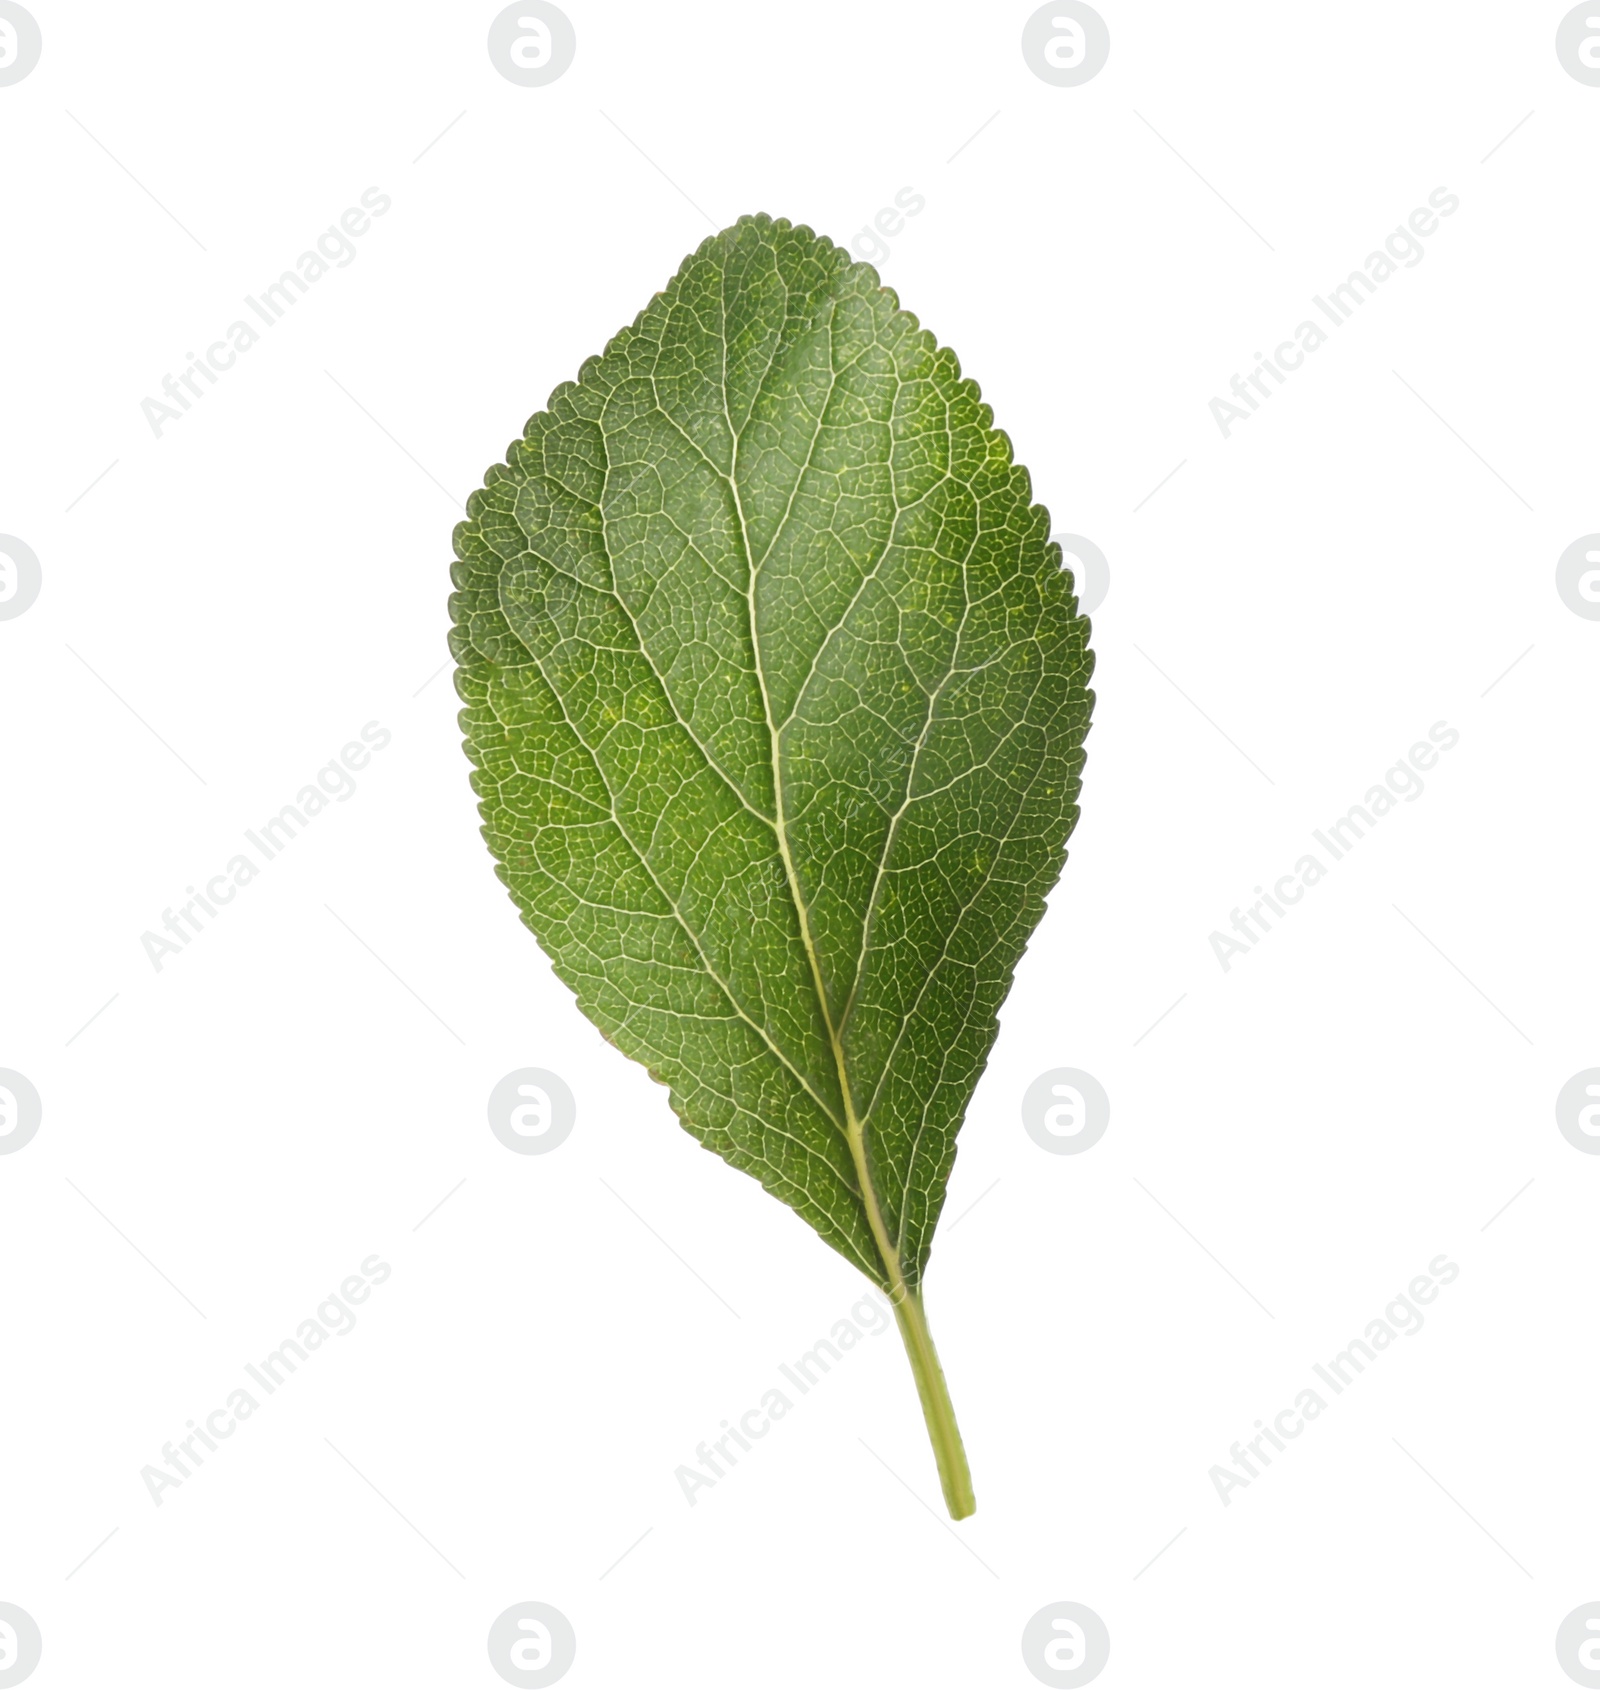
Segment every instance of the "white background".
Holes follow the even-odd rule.
[[[44,1097],[39,1136],[0,1165],[0,1592],[42,1627],[38,1686],[496,1685],[484,1639],[511,1603],[551,1602],[578,1632],[571,1686],[1029,1685],[1021,1628],[1047,1602],[1084,1602],[1111,1631],[1110,1686],[1561,1685],[1555,1627],[1600,1592],[1593,1400],[1600,1167],[1556,1132],[1557,1089],[1597,1061],[1594,724],[1600,632],[1556,596],[1556,556],[1597,528],[1594,154],[1600,98],[1558,64],[1549,4],[1105,5],[1110,63],[1082,88],[1047,86],[1018,50],[1027,6],[571,4],[577,60],[548,88],[514,87],[484,50],[492,6],[40,4],[41,64],[0,96],[6,235],[0,521],[43,561],[38,603],[0,628],[6,814],[1,1057]],[[801,1222],[679,1130],[660,1091],[586,1023],[515,916],[480,841],[444,658],[451,526],[486,465],[711,230],[763,209],[847,241],[905,186],[926,199],[879,269],[980,383],[1060,531],[1089,535],[1110,559],[1080,826],[969,1116],[926,1291],[980,1498],[975,1518],[947,1527],[908,1369],[893,1335],[865,1343],[691,1509],[673,1473],[848,1311],[862,1284]],[[394,1272],[333,1341],[158,1508],[139,1475],[374,1251]],[[1440,720],[1461,743],[1258,947],[1224,973],[1207,941]],[[1441,186],[1461,207],[1259,413],[1224,439],[1207,406]],[[1460,1278],[1269,1470],[1223,1505],[1208,1474],[1443,1251]],[[372,185],[394,202],[338,267],[158,439],[139,408]],[[394,741],[189,947],[156,972],[140,940],[372,720]],[[579,1100],[576,1132],[552,1155],[513,1156],[487,1130],[489,1088],[524,1064],[557,1070]],[[1084,1156],[1046,1155],[1018,1119],[1027,1083],[1063,1064],[1097,1075],[1113,1100],[1110,1132]]]

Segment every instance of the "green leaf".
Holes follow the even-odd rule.
[[[973,383],[866,265],[808,229],[757,215],[705,241],[635,321],[552,395],[472,498],[455,538],[452,648],[484,833],[511,896],[580,1006],[610,1040],[662,1082],[685,1129],[789,1206],[891,1296],[912,1360],[952,1513],[971,1512],[970,1484],[919,1292],[967,1104],[986,1063],[1013,972],[1066,856],[1092,703],[1088,633],[1044,511]]]

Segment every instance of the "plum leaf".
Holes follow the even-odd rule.
[[[581,1007],[612,1042],[670,1088],[670,1105],[691,1135],[781,1199],[889,1295],[907,1345],[952,1515],[972,1512],[971,1480],[922,1306],[922,1282],[965,1111],[997,1033],[997,1013],[1067,855],[1093,698],[1088,634],[1045,512],[973,383],[866,265],[806,228],[757,215],[707,239],[636,319],[553,394],[473,495],[455,537],[452,649],[484,834],[511,897]]]

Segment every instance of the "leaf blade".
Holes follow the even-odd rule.
[[[967,1101],[986,1060],[1012,971],[1066,854],[1090,709],[1088,636],[1039,507],[974,385],[864,267],[809,231],[757,217],[706,241],[653,303],[537,415],[473,500],[458,533],[453,645],[486,837],[522,914],[596,1025],[670,1087],[678,1118],[706,1146],[752,1174],[886,1289],[919,1285]]]

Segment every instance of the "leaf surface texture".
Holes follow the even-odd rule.
[[[584,1011],[618,1047],[667,1085],[679,1120],[703,1145],[752,1175],[884,1288],[919,1286],[969,1098],[986,1062],[1015,966],[1060,871],[1076,814],[1093,657],[1047,518],[973,382],[866,267],[804,227],[754,216],[707,240],[635,320],[550,399],[473,496],[457,532],[452,647],[485,836],[515,903]]]

